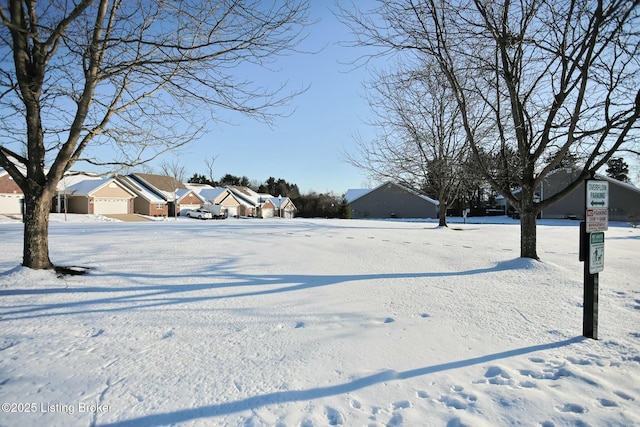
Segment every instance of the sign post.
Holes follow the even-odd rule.
[[[585,181],[585,222],[581,223],[580,232],[580,260],[584,262],[584,292],[583,315],[583,336],[594,339],[598,339],[598,301],[599,279],[598,273],[604,270],[604,233],[608,228],[608,182],[592,179]]]

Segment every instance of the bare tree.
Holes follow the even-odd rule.
[[[207,168],[209,181],[212,183],[215,182],[214,175],[214,164],[218,157],[217,155],[213,155],[209,158],[205,159],[206,166]]]
[[[64,174],[78,160],[113,168],[133,166],[190,141],[204,130],[205,121],[218,118],[223,110],[231,110],[269,122],[297,92],[285,92],[286,87],[266,88],[242,77],[268,68],[277,55],[291,51],[301,39],[301,32],[307,23],[308,0],[224,0],[215,2],[191,0],[78,0],[73,2],[8,0],[0,9],[0,165],[6,169],[25,194],[25,220],[23,266],[39,269],[53,268],[48,251],[48,217],[56,186]],[[115,153],[111,159],[104,153]]]
[[[465,134],[461,129],[459,109],[445,79],[440,74],[436,64],[432,63],[416,67],[410,67],[392,72],[377,72],[368,88],[369,103],[375,115],[375,119],[371,124],[379,130],[374,141],[356,140],[355,152],[345,154],[349,163],[366,171],[377,181],[391,179],[439,201],[439,226],[446,226],[447,209],[455,199],[463,178],[463,165],[469,152]]]
[[[184,165],[177,159],[175,159],[170,162],[168,161],[163,161],[160,165],[161,172],[165,175],[171,177],[180,182],[186,182],[186,169]]]
[[[463,118],[462,122],[472,149],[481,164],[480,151],[500,153],[510,148],[517,151],[519,162],[513,174],[521,189],[517,196],[494,175],[489,167],[483,167],[484,177],[519,211],[521,220],[521,257],[537,258],[536,217],[539,212],[564,197],[609,160],[617,150],[638,144],[637,121],[640,116],[640,36],[639,1],[615,0],[528,1],[434,0],[380,0],[374,10],[367,12],[342,10],[342,19],[353,28],[357,45],[382,48],[382,53],[435,58],[454,93]],[[538,200],[536,189],[543,180],[568,154],[576,153],[584,160],[578,178],[561,192],[545,200]]]

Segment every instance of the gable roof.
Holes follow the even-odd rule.
[[[205,202],[205,199],[198,194],[198,192],[192,189],[188,188],[183,188],[185,189],[177,189],[176,194],[177,200],[179,201],[181,200],[190,194],[192,194],[197,198],[203,202]],[[172,202],[173,200],[173,194],[172,192],[171,196]]]
[[[122,183],[135,193],[136,195],[141,197],[151,203],[163,203],[167,201],[165,197],[158,194],[152,191],[141,184],[130,176],[117,175],[116,179]]]
[[[419,193],[409,188],[399,184],[392,181],[388,181],[381,184],[373,189],[352,189],[348,190],[345,194],[345,198],[349,204],[367,195],[376,191],[384,186],[391,185],[409,193],[437,206],[439,205],[439,201],[433,199],[425,195]],[[346,196],[353,197],[351,200]]]
[[[373,190],[371,189],[348,189],[344,196],[344,199],[349,203],[367,194]]]
[[[56,188],[58,192],[69,192],[69,188],[81,182],[87,181],[91,181],[102,182],[108,178],[101,177],[96,174],[88,173],[73,172],[69,172],[63,176],[63,177],[58,183]]]
[[[173,200],[174,194],[177,190],[188,188],[183,183],[169,176],[152,174],[135,173],[127,176],[145,186],[152,191],[166,200]]]
[[[207,202],[212,202],[225,192],[229,192],[228,188],[220,187],[212,187],[208,188],[204,188],[199,191],[199,195]]]
[[[131,195],[135,197],[135,193],[114,178],[105,178],[101,179],[89,179],[82,181],[76,183],[66,188],[66,192],[71,195],[75,195],[88,196],[113,182]]]

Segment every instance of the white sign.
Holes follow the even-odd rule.
[[[608,197],[609,193],[608,188],[608,182],[599,180],[586,180],[586,205],[587,209],[602,208],[608,208]]]
[[[590,274],[595,274],[604,270],[604,233],[602,232],[589,233],[589,270]]]
[[[589,233],[608,230],[608,208],[589,209],[589,207],[586,211],[586,232]]]

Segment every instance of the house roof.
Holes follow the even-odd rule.
[[[93,193],[97,191],[107,185],[113,182],[129,193],[133,196],[136,194],[124,185],[119,183],[115,178],[104,178],[102,179],[87,179],[83,181],[78,182],[66,188],[66,193],[73,195],[89,196]]]
[[[345,200],[349,203],[363,196],[372,191],[372,189],[348,189],[344,196]]]
[[[349,189],[345,195],[345,198],[349,204],[363,197],[368,194],[373,192],[387,185],[392,185],[397,187],[426,201],[435,205],[438,206],[439,202],[425,195],[419,193],[411,189],[391,181],[388,181],[381,184],[377,187],[373,189]]]
[[[69,192],[69,188],[81,182],[87,181],[91,181],[102,182],[108,179],[94,174],[89,173],[73,172],[68,172],[58,183],[56,188],[59,193],[65,192]]]
[[[221,187],[212,187],[208,188],[200,189],[199,194],[203,200],[211,203],[221,195],[229,191],[227,188]]]
[[[245,205],[252,207],[259,206],[261,202],[259,193],[256,192],[246,187],[234,186],[229,186],[226,188],[235,195],[239,202]]]
[[[297,209],[290,198],[288,197],[277,197],[269,196],[268,200],[278,209],[285,208],[285,209],[289,206],[291,206],[294,210],[298,210]]]
[[[120,175],[115,178],[126,186],[133,191],[139,196],[143,198],[151,203],[163,203],[167,200],[162,196],[154,192],[142,185],[137,181],[130,176],[120,176]]]
[[[180,200],[186,197],[187,195],[192,194],[202,201],[204,203],[205,199],[199,195],[197,191],[192,190],[194,189],[187,188],[183,188],[185,189],[177,189],[176,194],[177,199]]]
[[[134,173],[135,174],[128,175],[157,194],[161,196],[166,200],[172,200],[174,196],[174,191],[187,188],[183,183],[169,176],[152,174]]]

